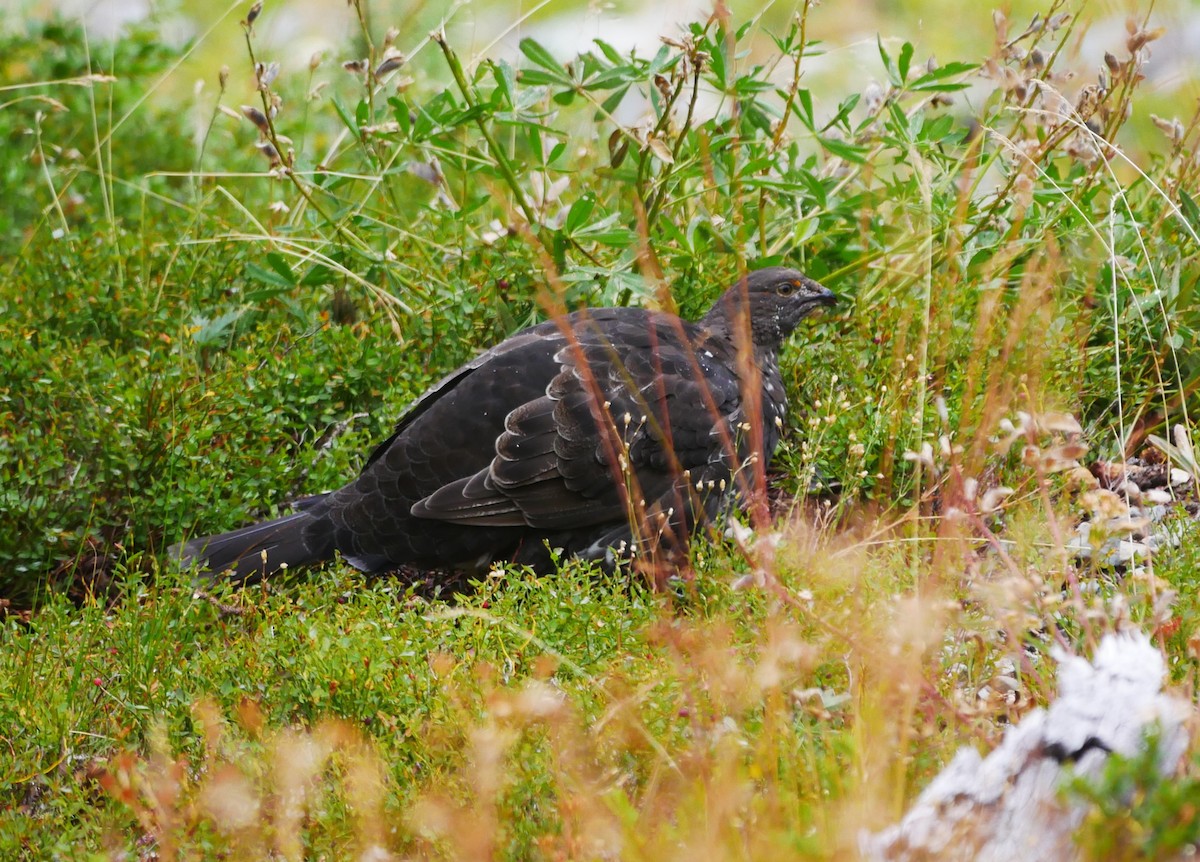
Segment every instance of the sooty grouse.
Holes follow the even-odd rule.
[[[777,365],[777,350],[803,317],[819,305],[833,304],[835,294],[795,270],[775,267],[755,271],[726,292],[699,322],[637,308],[587,309],[526,329],[476,357],[428,390],[401,419],[392,436],[374,450],[361,474],[342,489],[300,501],[294,514],[173,547],[174,557],[241,580],[341,556],[358,569],[375,574],[405,565],[474,569],[502,559],[551,569],[549,547],[612,565],[618,558],[677,553],[690,530],[745,495],[746,483],[760,477],[778,442],[787,401]]]

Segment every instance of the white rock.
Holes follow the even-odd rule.
[[[1160,733],[1161,771],[1173,771],[1188,744],[1184,721],[1192,711],[1188,704],[1160,692],[1166,669],[1164,658],[1143,634],[1106,635],[1091,662],[1076,656],[1056,655],[1060,663],[1058,699],[1046,709],[1034,710],[1007,732],[1001,744],[985,758],[973,749],[963,749],[922,793],[901,822],[874,835],[861,835],[860,850],[864,858],[874,860],[979,860],[985,862],[1074,860],[1078,855],[1071,839],[1086,813],[1085,805],[1059,797],[1058,788],[1067,773],[1097,777],[1110,751],[1132,756],[1140,750],[1146,733],[1156,722]]]

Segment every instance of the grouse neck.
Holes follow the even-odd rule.
[[[740,355],[746,346],[745,336],[739,337],[735,336],[736,331],[723,316],[714,321],[711,314],[701,321],[700,336],[697,343],[697,349],[704,348],[710,345],[720,353],[733,357]],[[754,365],[762,370],[775,365],[777,360],[778,346],[773,344],[764,344],[752,333],[749,340],[753,350]]]
[[[708,338],[727,342],[735,351],[743,348],[747,337],[754,350],[755,357],[760,361],[777,353],[782,343],[779,333],[768,326],[763,326],[752,318],[748,321],[739,314],[731,319],[727,300],[723,298],[702,318],[701,325]]]

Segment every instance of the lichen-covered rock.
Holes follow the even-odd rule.
[[[1057,791],[1065,774],[1098,775],[1110,752],[1130,756],[1139,752],[1148,731],[1155,727],[1160,735],[1161,770],[1172,771],[1185,750],[1187,738],[1183,723],[1191,707],[1161,692],[1166,670],[1163,656],[1141,633],[1105,636],[1092,662],[1076,656],[1059,655],[1059,697],[1046,709],[1032,712],[1006,734],[1001,744],[985,758],[973,749],[963,749],[922,794],[900,823],[873,835],[863,835],[860,848],[865,858],[880,860],[957,859],[997,862],[1004,860],[1071,860],[1078,855],[1071,839],[1086,813],[1085,804],[1062,799]]]

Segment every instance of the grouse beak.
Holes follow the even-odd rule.
[[[814,305],[834,306],[838,303],[839,299],[837,295],[828,289],[816,282],[812,282],[812,286],[820,289],[809,301]]]

